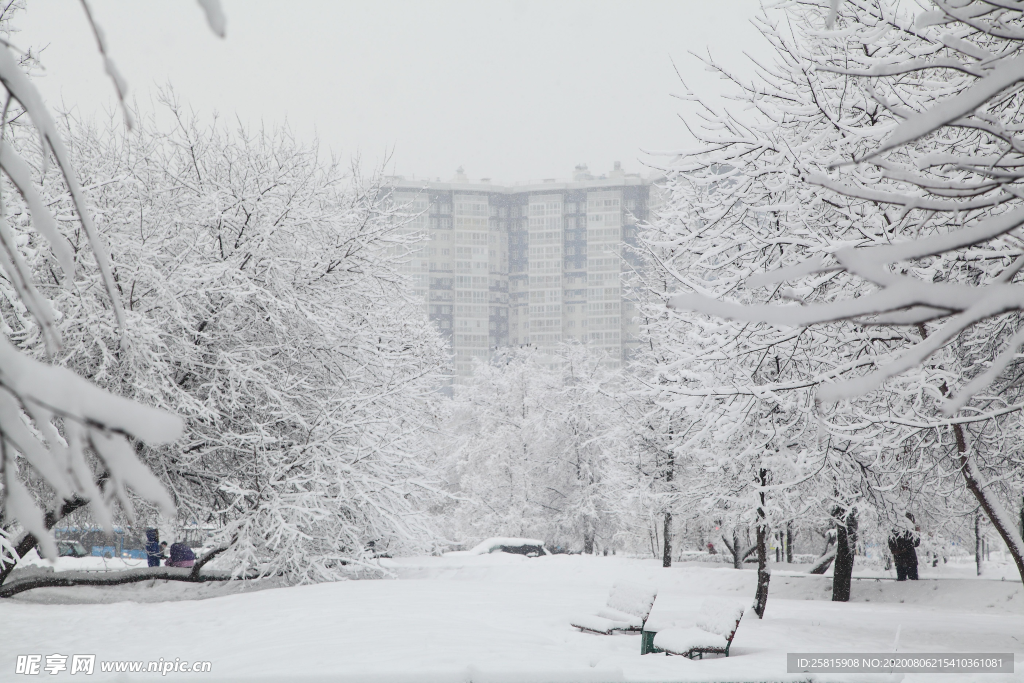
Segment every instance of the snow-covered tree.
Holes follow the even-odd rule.
[[[580,344],[566,344],[549,353],[531,347],[500,351],[491,362],[477,364],[473,377],[464,385],[457,386],[452,414],[449,477],[453,493],[463,500],[452,513],[460,521],[453,532],[478,537],[491,535],[538,536],[563,547],[581,547],[586,552],[596,551],[596,541],[608,546],[615,533],[615,503],[623,493],[616,473],[623,446],[618,373],[609,370],[604,358]]]
[[[280,574],[294,581],[332,580],[364,565],[376,554],[429,549],[432,535],[422,512],[436,493],[422,455],[438,397],[435,390],[445,356],[442,343],[422,315],[398,266],[395,246],[410,241],[398,235],[402,222],[386,204],[379,176],[363,178],[356,167],[347,177],[336,164],[321,162],[318,148],[297,143],[287,131],[229,131],[218,122],[202,125],[171,102],[172,128],[164,132],[144,116],[135,133],[122,135],[69,121],[73,146],[114,259],[116,284],[125,302],[131,348],[120,353],[110,334],[85,323],[95,317],[102,302],[91,292],[71,293],[59,300],[69,343],[63,361],[150,403],[171,409],[186,417],[186,437],[181,448],[140,449],[141,456],[170,488],[179,507],[179,520],[217,524],[226,551],[220,561],[246,575]],[[54,183],[56,206],[67,203]]]
[[[552,489],[558,496],[553,500],[560,512],[555,519],[559,536],[582,539],[584,553],[596,552],[595,539],[602,538],[606,547],[617,532],[616,505],[622,496],[621,465],[626,450],[622,396],[623,386],[621,372],[609,368],[607,357],[579,343],[569,342],[560,346],[554,356],[560,371],[560,386],[548,408],[552,411],[557,434],[557,447],[552,465],[555,472]]]
[[[792,3],[787,14],[789,40],[770,21],[765,23],[781,58],[740,90],[739,99],[750,104],[749,113],[707,110],[701,150],[673,167],[732,196],[713,217],[705,212],[703,230],[714,232],[739,206],[762,217],[744,222],[745,231],[756,225],[763,236],[752,249],[748,233],[727,233],[714,258],[761,252],[754,268],[735,272],[727,290],[689,286],[671,301],[673,306],[820,339],[814,346],[820,365],[807,380],[835,436],[848,435],[845,449],[857,465],[872,462],[869,480],[901,480],[888,491],[906,491],[911,481],[932,488],[957,473],[992,520],[1024,573],[1023,544],[1002,504],[1008,492],[986,482],[994,476],[1004,479],[1019,464],[999,452],[1007,434],[1019,435],[1020,386],[1015,374],[1020,288],[1012,282],[1020,268],[1016,185],[1017,119],[1021,10],[989,2],[937,3],[929,13],[884,2]],[[775,225],[780,230],[772,249],[765,228]],[[781,305],[771,300],[780,296],[797,302]]]
[[[694,519],[692,508],[688,510],[680,494],[681,487],[687,487],[687,483],[677,478],[684,455],[676,451],[677,443],[685,437],[685,422],[680,419],[679,412],[660,405],[654,392],[647,391],[642,379],[626,385],[636,384],[634,391],[622,398],[627,418],[629,446],[622,465],[628,473],[628,486],[626,496],[618,502],[624,535],[642,539],[645,530],[649,538],[652,554],[657,557],[660,553],[664,568],[671,566],[676,532],[679,520]],[[629,380],[638,380],[630,375]]]
[[[490,363],[476,363],[473,376],[463,385],[456,386],[449,433],[453,443],[445,449],[449,454],[449,486],[462,502],[452,514],[458,521],[453,533],[464,533],[477,537],[496,535],[517,536],[546,535],[548,531],[546,503],[551,497],[546,489],[546,460],[556,440],[547,405],[558,388],[554,373],[547,371],[540,353],[535,349],[509,349],[497,353]]]
[[[68,122],[71,145],[103,235],[111,246],[117,290],[126,302],[124,340],[104,312],[108,300],[92,288],[56,291],[53,302],[65,342],[61,363],[124,395],[186,416],[185,446],[155,449],[137,443],[136,452],[172,491],[182,522],[214,523],[221,528],[222,560],[239,575],[281,574],[294,581],[316,581],[348,575],[378,554],[429,549],[434,537],[423,510],[437,497],[423,455],[424,436],[432,427],[437,375],[445,356],[440,340],[418,311],[395,255],[400,223],[385,204],[379,178],[343,177],[336,166],[321,164],[315,147],[300,146],[285,133],[230,134],[217,124],[205,128],[182,116],[173,132],[158,133],[145,118],[139,131],[125,136]],[[48,202],[63,216],[69,202],[63,180],[51,169],[41,186]],[[81,272],[93,270],[80,247],[75,254]],[[30,266],[45,274],[49,264],[38,254]]]
[[[809,252],[828,252],[845,241],[862,238],[868,225],[877,230],[878,239],[886,240],[887,217],[868,202],[829,203],[827,192],[801,182],[809,172],[826,168],[841,150],[879,134],[870,118],[865,119],[863,101],[870,99],[851,85],[852,78],[823,69],[842,57],[841,40],[817,34],[816,15],[797,6],[786,25],[763,18],[761,29],[777,49],[778,64],[765,66],[752,84],[734,78],[736,98],[750,105],[737,113],[700,102],[704,128],[693,126],[704,143],[694,151],[677,155],[668,167],[670,205],[645,237],[654,274],[649,291],[664,293],[663,280],[683,290],[699,292],[704,302],[731,296],[750,306],[780,296],[794,300],[835,298],[856,284],[828,274],[799,289],[745,290],[744,281],[767,268]],[[881,349],[907,343],[901,333],[868,331],[848,325],[782,329],[762,323],[738,323],[658,312],[656,300],[648,312],[650,334],[675,343],[659,376],[666,396],[679,395],[696,422],[711,425],[714,437],[725,440],[744,433],[749,440],[727,448],[741,468],[765,453],[760,422],[767,418],[800,427],[801,441],[781,444],[780,452],[801,453],[798,467],[781,467],[794,475],[785,486],[801,483],[801,499],[819,501],[801,514],[832,516],[842,528],[857,500],[864,496],[892,503],[891,489],[904,486],[915,469],[906,457],[894,468],[905,433],[899,439],[879,438],[894,413],[914,413],[914,398],[937,374],[918,377],[882,404],[873,396],[844,411],[830,413],[826,424],[814,403],[814,388],[838,374],[854,372]],[[807,496],[809,473],[819,474],[815,495]],[[771,470],[757,466],[748,479],[757,482]],[[846,131],[860,125],[868,131],[848,141]],[[759,492],[750,512],[765,509]],[[816,434],[820,425],[832,433]],[[838,600],[849,591],[836,589]],[[834,357],[821,352],[833,348]]]
[[[38,544],[46,556],[57,555],[49,529],[65,514],[89,504],[95,517],[108,527],[117,502],[127,516],[134,516],[130,490],[172,515],[174,503],[156,478],[138,461],[136,445],[173,442],[181,434],[181,421],[173,415],[116,396],[64,368],[49,363],[62,349],[59,313],[52,304],[57,291],[94,287],[104,290],[107,316],[115,322],[119,344],[129,345],[123,306],[109,258],[69,151],[49,111],[27,73],[35,62],[33,54],[17,54],[10,40],[12,16],[22,8],[21,2],[10,2],[0,12],[0,31],[4,38],[0,53],[0,81],[6,97],[0,124],[0,169],[5,177],[0,204],[0,267],[3,271],[0,336],[0,459],[3,517],[0,521],[0,582],[16,561]],[[24,153],[10,142],[19,133],[36,141],[35,153],[55,167],[67,192],[67,211],[59,218],[46,203]],[[121,99],[126,87],[106,49],[102,32],[83,3],[107,71]],[[95,271],[88,279],[76,270],[75,253],[68,239],[71,231],[91,250]],[[222,36],[225,31],[218,0],[202,0],[210,26]],[[39,258],[48,262],[43,279],[30,263]],[[33,497],[30,486],[44,492],[40,501]],[[21,211],[8,211],[11,204],[21,205]]]

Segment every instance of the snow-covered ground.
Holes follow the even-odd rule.
[[[40,589],[0,602],[0,681],[72,678],[66,674],[15,675],[16,654],[97,654],[97,660],[209,660],[212,673],[167,675],[195,680],[401,682],[682,681],[799,681],[809,676],[785,673],[787,652],[891,652],[898,627],[900,652],[1016,652],[1016,674],[944,675],[907,674],[903,681],[1024,681],[1024,592],[1009,568],[993,563],[981,579],[971,577],[973,567],[954,565],[925,569],[922,581],[901,583],[873,576],[854,580],[852,603],[830,603],[830,578],[805,575],[807,565],[776,566],[765,620],[748,613],[741,623],[729,657],[693,661],[661,655],[640,656],[637,635],[599,636],[580,632],[567,624],[572,615],[599,609],[615,579],[649,583],[660,588],[651,619],[691,621],[705,596],[717,595],[751,601],[756,572],[696,562],[663,570],[659,562],[618,557],[552,556],[538,558],[499,554],[479,556],[409,558],[387,561],[398,580],[361,581],[239,592],[239,585],[142,584],[108,588]],[[811,680],[896,680],[878,675],[819,675]],[[155,680],[160,674],[109,675],[109,680]],[[105,680],[99,671],[84,680]]]

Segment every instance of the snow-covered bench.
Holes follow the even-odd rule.
[[[657,594],[657,588],[621,581],[612,586],[606,606],[593,615],[585,615],[572,620],[571,625],[582,630],[607,635],[616,631],[633,632],[641,632],[648,618]]]
[[[666,628],[654,633],[646,632],[642,634],[642,654],[657,652],[686,656],[692,659],[698,654],[702,659],[704,653],[716,653],[728,656],[731,644],[745,609],[743,604],[735,601],[713,598],[709,598],[702,604],[696,620],[696,626],[687,628],[675,627]]]

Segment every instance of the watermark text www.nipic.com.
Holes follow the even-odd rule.
[[[171,673],[197,673],[212,672],[212,663],[208,661],[184,661],[179,658],[148,661],[116,660],[97,662],[95,654],[75,655],[52,654],[50,655],[31,654],[17,656],[15,674],[32,675],[66,673],[90,675],[97,671],[104,673],[138,673],[145,672],[166,674]]]

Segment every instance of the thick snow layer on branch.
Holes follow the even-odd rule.
[[[1008,88],[1017,84],[1024,80],[1024,57],[1016,57],[998,62],[987,75],[962,92],[910,117],[899,125],[878,149],[873,152],[871,156],[876,156],[923,137],[979,108],[995,96]]]
[[[18,477],[14,449],[21,453],[29,464],[54,490],[60,500],[69,500],[77,494],[89,501],[102,498],[81,446],[86,434],[114,486],[114,494],[131,517],[132,509],[126,487],[155,504],[167,515],[174,515],[174,505],[168,493],[152,473],[142,464],[124,436],[131,435],[155,444],[174,441],[182,433],[182,421],[177,416],[110,394],[64,368],[46,365],[19,353],[6,339],[0,339],[0,418],[7,448],[3,451],[5,504],[7,516],[16,520],[41,543],[47,557],[55,557],[55,547],[40,510]],[[49,421],[55,415],[64,419],[67,448]],[[111,516],[103,505],[94,510],[98,520],[109,526]],[[22,418],[23,414],[31,417],[38,432],[30,431]]]
[[[39,543],[44,555],[54,559],[57,555],[56,545],[45,523],[43,513],[36,505],[31,495],[19,478],[19,473],[13,460],[5,458],[3,474],[4,498],[4,512],[7,517],[17,520],[27,532],[33,534]],[[0,566],[3,560],[12,559],[0,557]]]
[[[9,47],[4,46],[0,48],[0,81],[10,94],[22,104],[40,138],[40,147],[47,145],[52,152],[70,193],[109,297],[119,326],[124,327],[124,312],[110,266],[107,249],[95,226],[86,202],[68,151],[47,108],[37,90],[14,59]],[[43,158],[47,155],[44,149]]]
[[[32,179],[30,167],[17,153],[10,144],[0,145],[0,166],[24,198],[32,217],[33,226],[46,238],[66,277],[70,277],[74,272],[73,256],[66,238],[60,233],[55,220],[50,211],[45,205],[41,196]]]
[[[176,440],[182,434],[183,424],[180,418],[163,410],[155,409],[114,395],[99,388],[64,368],[47,365],[22,356],[7,340],[0,339],[0,382],[15,395],[63,417],[138,437],[152,444],[167,443]]]
[[[222,38],[226,37],[226,17],[221,5],[220,0],[197,0],[205,14],[209,26],[213,33]]]

